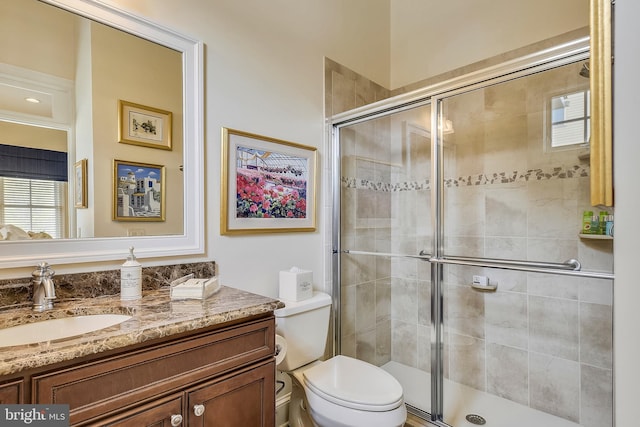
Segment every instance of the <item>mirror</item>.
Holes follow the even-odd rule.
[[[24,151],[52,150],[66,157],[66,183],[60,186],[64,206],[60,214],[63,225],[52,239],[27,238],[0,242],[13,255],[0,259],[0,267],[30,266],[44,260],[58,264],[121,259],[130,246],[135,246],[137,256],[143,258],[204,253],[202,86],[202,43],[115,8],[87,0],[6,0],[0,7],[0,21],[12,38],[0,41],[4,60],[0,65],[0,145],[17,154],[16,164],[22,164]],[[133,169],[152,171],[148,176],[134,176],[139,185],[128,185],[132,190],[123,193],[125,173],[121,167],[130,168],[129,178],[133,180]],[[38,98],[41,102],[30,107],[24,98]],[[0,216],[0,228],[10,215]],[[87,189],[86,194],[81,192],[83,181]],[[77,168],[78,164],[88,165],[87,169]],[[57,145],[42,145],[45,140]]]

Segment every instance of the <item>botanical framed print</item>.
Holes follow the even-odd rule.
[[[74,206],[77,208],[88,208],[88,198],[87,175],[87,159],[82,159],[74,164]]]
[[[172,150],[172,113],[168,111],[120,100],[119,103],[119,142],[122,143],[168,150]]]
[[[165,166],[119,160],[114,160],[113,205],[113,220],[118,221],[165,221]]]
[[[221,234],[237,234],[315,231],[317,153],[315,148],[295,143],[222,127]]]

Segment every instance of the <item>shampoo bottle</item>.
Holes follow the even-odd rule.
[[[609,212],[607,211],[600,211],[599,216],[599,229],[597,234],[604,235],[606,234],[606,222],[608,215],[609,217]]]
[[[137,261],[133,252],[135,247],[129,247],[129,255],[125,263],[121,267],[121,300],[133,300],[140,299],[142,295],[142,277],[141,264]]]
[[[582,231],[580,231],[584,234],[591,234],[591,222],[593,214],[593,211],[585,211],[583,212]]]

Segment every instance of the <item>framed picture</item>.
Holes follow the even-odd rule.
[[[74,164],[74,206],[77,208],[88,208],[88,198],[87,175],[87,159],[82,159]]]
[[[119,142],[123,143],[168,150],[172,150],[172,113],[170,112],[121,100],[119,102]]]
[[[237,234],[291,232],[309,232],[316,230],[316,148],[226,128],[222,128],[221,227],[221,234]]]
[[[165,167],[160,165],[114,160],[113,207],[113,220],[118,221],[165,221]]]

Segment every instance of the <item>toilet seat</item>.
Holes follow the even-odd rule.
[[[397,408],[403,404],[403,390],[398,381],[390,374],[378,367],[363,361],[345,356],[339,355],[304,370],[303,374],[304,384],[317,395],[330,402],[345,407],[365,411],[376,412],[389,411]]]

